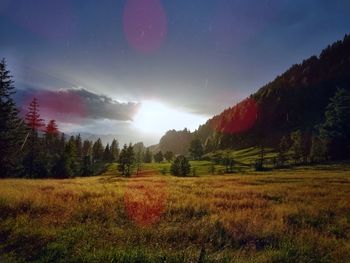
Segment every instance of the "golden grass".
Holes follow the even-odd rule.
[[[350,262],[350,165],[345,165],[306,168],[260,173],[248,173],[225,176],[205,176],[189,178],[179,178],[161,175],[146,171],[141,176],[126,179],[118,177],[109,171],[107,175],[96,177],[61,180],[40,180],[6,179],[0,181],[0,262],[165,262],[197,262],[202,252],[204,262]]]

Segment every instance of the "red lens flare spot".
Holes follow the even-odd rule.
[[[257,120],[258,114],[258,109],[257,104],[254,99],[249,98],[239,103],[235,106],[226,110],[221,114],[213,118],[211,124],[214,130],[219,132],[232,134],[241,133],[248,130],[253,127]]]
[[[143,227],[152,225],[158,222],[160,218],[166,207],[166,203],[167,197],[165,189],[166,187],[165,181],[157,179],[156,181],[152,180],[144,180],[132,179],[128,182],[124,196],[125,207],[128,217],[136,224]]]
[[[61,122],[73,123],[77,123],[83,119],[86,115],[87,108],[83,99],[78,95],[64,90],[56,92],[52,91],[42,90],[44,91],[38,91],[26,98],[22,107],[22,111],[25,115],[28,106],[35,96],[37,99],[39,106],[39,114],[45,121],[54,120]]]
[[[167,30],[167,17],[164,9],[160,1],[161,0],[128,0],[125,7],[123,17],[123,26],[125,35],[130,45],[137,50],[143,53],[148,53],[153,52],[159,49],[166,38]]]

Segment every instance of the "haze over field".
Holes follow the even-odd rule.
[[[291,65],[319,52],[328,44],[348,33],[350,26],[350,5],[348,0],[324,1],[281,1],[277,0],[257,1],[162,1],[156,0],[140,1],[136,0],[122,1],[108,0],[98,4],[94,0],[62,1],[33,0],[29,2],[24,0],[0,0],[0,31],[2,35],[0,43],[1,56],[6,57],[17,87],[16,101],[25,110],[34,94],[39,98],[42,116],[47,119],[57,119],[61,131],[101,134],[113,134],[123,142],[143,140],[146,145],[157,143],[166,130],[188,128],[192,131],[209,118],[243,99],[284,71]]]

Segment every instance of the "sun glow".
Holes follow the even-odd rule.
[[[199,125],[204,123],[207,119],[207,117],[190,113],[185,112],[166,106],[166,105],[156,101],[143,101],[138,112],[133,120],[133,126],[137,129],[145,133],[156,134],[160,135],[171,129],[180,130],[186,128],[190,130],[196,129]]]

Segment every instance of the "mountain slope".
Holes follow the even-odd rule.
[[[217,149],[238,148],[247,147],[263,143],[270,146],[276,146],[282,136],[298,129],[311,134],[315,126],[323,122],[325,109],[338,87],[350,90],[350,36],[345,36],[342,41],[338,41],[324,49],[319,56],[313,56],[298,64],[294,65],[274,80],[261,88],[253,95],[209,120],[196,131],[191,136],[200,138],[209,150],[213,148]],[[167,134],[161,140],[167,141]],[[171,141],[177,139],[172,136]]]

